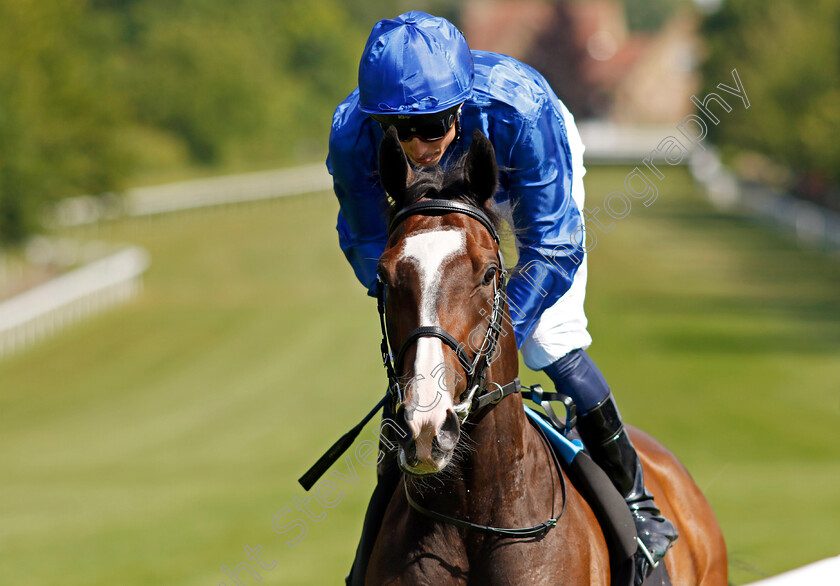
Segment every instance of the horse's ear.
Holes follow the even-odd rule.
[[[473,134],[472,141],[465,163],[465,178],[470,190],[483,206],[496,192],[498,181],[498,169],[494,149],[490,141],[480,130],[476,129]]]
[[[406,156],[400,143],[396,129],[392,125],[386,132],[379,149],[379,170],[382,186],[400,208],[405,200],[407,186],[411,179],[412,172]]]

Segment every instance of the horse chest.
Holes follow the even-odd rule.
[[[560,526],[540,540],[491,539],[465,536],[463,532],[450,526],[431,524],[407,511],[400,511],[399,520],[392,518],[391,530],[380,536],[368,576],[367,584],[419,585],[417,584],[480,586],[524,585],[543,586],[609,584],[608,563],[605,544],[595,536],[568,532],[569,527]]]

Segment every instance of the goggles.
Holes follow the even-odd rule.
[[[399,140],[405,142],[416,136],[427,142],[440,140],[448,133],[457,119],[461,106],[459,105],[444,111],[432,114],[405,115],[393,114],[384,115],[376,114],[369,115],[386,131],[391,126],[396,128]]]

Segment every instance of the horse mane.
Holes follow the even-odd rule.
[[[389,220],[403,208],[413,204],[422,199],[441,199],[453,201],[458,201],[472,205],[482,210],[497,230],[501,227],[502,218],[491,201],[489,205],[484,205],[469,189],[465,176],[465,166],[467,154],[463,154],[453,165],[446,168],[440,165],[430,168],[413,169],[414,179],[407,187],[405,201],[391,203]]]

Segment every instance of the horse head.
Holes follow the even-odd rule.
[[[504,310],[504,268],[498,245],[497,217],[487,206],[496,189],[498,169],[491,142],[477,130],[468,153],[450,169],[412,170],[396,135],[391,128],[379,148],[380,180],[393,201],[394,218],[387,246],[379,262],[379,274],[382,284],[387,332],[392,349],[398,349],[393,367],[398,383],[395,420],[405,433],[398,459],[403,470],[412,475],[432,474],[443,470],[451,461],[460,437],[461,421],[471,396],[483,382],[499,334],[488,327],[492,316]],[[448,213],[445,202],[460,204],[460,213]],[[433,203],[424,209],[422,202]]]

